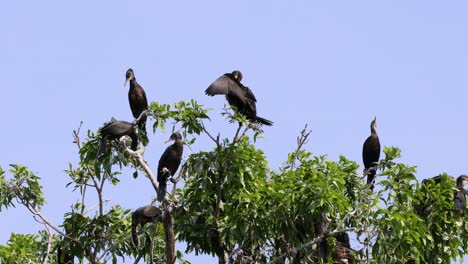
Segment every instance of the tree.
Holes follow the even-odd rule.
[[[68,260],[95,263],[116,263],[118,259],[164,263],[184,262],[182,253],[175,250],[175,238],[187,242],[187,251],[215,255],[220,263],[295,263],[306,262],[345,263],[340,260],[346,256],[348,263],[446,263],[468,254],[468,217],[466,213],[453,210],[453,193],[456,187],[446,176],[440,184],[420,184],[415,177],[416,167],[396,163],[401,154],[398,148],[388,147],[384,148],[385,158],[378,163],[377,191],[373,193],[363,181],[363,175],[357,163],[342,156],[336,161],[327,160],[327,156],[317,156],[304,149],[310,133],[305,127],[297,139],[297,148],[288,154],[285,163],[277,170],[270,169],[264,153],[254,145],[263,132],[259,127],[248,123],[244,116],[230,110],[223,112],[228,121],[243,124],[229,137],[216,136],[206,129],[203,122],[209,119],[208,110],[192,100],[171,105],[150,104],[148,115],[153,124],[153,132],[172,124],[173,129],[181,130],[186,146],[194,145],[198,136],[205,135],[211,139],[213,145],[205,150],[190,155],[174,179],[174,187],[161,203],[154,202],[163,214],[155,218],[154,223],[145,225],[138,230],[139,247],[133,243],[131,232],[131,214],[134,209],[127,209],[117,206],[104,211],[103,188],[108,184],[119,185],[120,170],[125,167],[133,168],[135,178],[143,173],[150,179],[157,196],[158,185],[152,170],[143,159],[144,146],[135,151],[129,150],[126,137],[113,143],[96,159],[96,153],[99,142],[97,133],[88,131],[86,140],[81,142],[79,129],[74,132],[75,142],[80,152],[79,165],[70,165],[66,172],[72,181],[67,185],[82,195],[82,202],[73,205],[71,212],[65,213],[63,223],[58,225],[49,221],[40,211],[45,202],[39,177],[22,165],[11,165],[7,173],[0,167],[0,210],[19,204],[26,207],[45,229],[37,234],[12,234],[7,244],[0,246],[0,260],[4,263],[64,263]],[[84,198],[89,191],[97,192],[97,209],[85,203]],[[356,238],[352,251],[348,249],[343,239],[349,235]]]

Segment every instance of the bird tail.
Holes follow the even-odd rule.
[[[106,148],[107,144],[107,139],[105,138],[101,138],[98,149],[96,154],[96,158],[97,158],[103,153]]]
[[[159,202],[163,201],[165,196],[166,196],[167,188],[167,183],[165,181],[161,181],[163,182],[160,182],[159,187],[159,191],[157,195],[158,196],[158,200]]]
[[[136,217],[133,214],[132,216],[132,226],[131,231],[132,235],[132,239],[135,246],[138,247],[139,243],[137,234],[136,229],[137,225],[138,225]]]
[[[373,168],[369,168],[367,179],[367,184],[368,184],[371,191],[373,191],[374,187],[374,179],[376,174],[376,170]]]
[[[264,118],[257,116],[255,117],[255,121],[256,121],[263,124],[268,126],[272,126],[273,124],[273,122]]]

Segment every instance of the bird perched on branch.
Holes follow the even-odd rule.
[[[468,184],[468,176],[466,175],[462,175],[457,178],[456,185],[457,190],[454,194],[454,206],[455,210],[465,211],[466,207],[466,196],[464,188],[464,184]]]
[[[364,141],[362,155],[365,168],[365,172],[367,175],[367,184],[369,184],[369,187],[372,191],[374,186],[373,182],[376,174],[376,164],[379,160],[380,156],[380,143],[378,135],[376,131],[376,127],[377,125],[376,120],[376,116],[370,125],[371,131],[371,135]]]
[[[138,144],[138,138],[135,132],[133,124],[126,121],[111,121],[103,126],[99,131],[100,135],[100,142],[96,157],[99,157],[104,151],[106,148],[108,140],[118,140],[124,136],[129,136],[132,140],[131,149],[136,151]]]
[[[167,180],[174,176],[181,162],[183,152],[183,148],[182,137],[180,133],[176,132],[171,135],[169,139],[166,143],[170,141],[174,141],[174,143],[168,147],[166,149],[160,158],[158,166],[157,179],[159,186],[158,200],[161,201],[163,200],[166,194],[167,190]]]
[[[245,116],[249,120],[266,125],[271,126],[273,122],[264,118],[257,116],[256,105],[256,99],[252,91],[241,83],[242,77],[241,72],[236,70],[231,73],[227,73],[220,77],[216,80],[205,90],[205,94],[212,96],[222,94],[226,95],[226,98],[229,104],[237,109],[238,112]]]
[[[147,223],[158,221],[162,221],[162,213],[160,209],[154,206],[150,205],[146,206],[144,206],[137,209],[133,212],[132,217],[132,240],[137,248],[139,244],[138,239],[136,228],[140,225],[142,227]]]
[[[134,118],[138,119],[142,112],[148,109],[148,104],[146,95],[143,89],[136,80],[134,72],[131,68],[126,71],[126,79],[124,85],[124,87],[129,80],[130,84],[130,88],[128,93],[128,97],[131,110]],[[146,134],[146,123],[147,117],[143,116],[138,123],[138,127]]]
[[[345,263],[350,264],[354,263],[354,260],[352,254],[352,249],[349,240],[349,235],[345,232],[340,232],[335,235],[336,240],[335,245],[335,251],[333,255],[333,258],[334,262],[332,263]]]

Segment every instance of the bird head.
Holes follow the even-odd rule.
[[[235,79],[240,82],[242,79],[242,73],[240,71],[236,70],[231,73],[233,75],[234,79]]]
[[[375,130],[377,126],[376,118],[375,116],[371,123],[371,130]]]
[[[468,176],[466,175],[460,175],[457,179],[457,186],[462,186],[466,184],[468,184]]]
[[[129,68],[126,73],[126,79],[124,85],[125,86],[127,82],[133,79],[134,79],[134,73],[132,69],[130,68]]]
[[[176,133],[171,134],[170,138],[164,143],[167,143],[171,141],[181,140],[182,138],[181,134],[178,132],[174,132]]]

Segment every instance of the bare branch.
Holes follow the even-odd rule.
[[[47,244],[47,248],[46,253],[43,260],[43,264],[45,264],[49,263],[49,258],[51,247],[53,234],[52,234],[50,229],[44,222],[44,225],[49,236],[48,237]]]
[[[146,116],[146,117],[151,115],[149,113],[149,111],[148,110],[144,110],[139,116],[138,118],[134,120],[135,125],[136,124],[139,124],[140,120]]]
[[[239,123],[238,129],[237,129],[233,139],[232,142],[234,143],[238,141],[239,139],[238,140],[238,135],[242,127],[242,123]]]
[[[28,202],[26,200],[26,202],[22,204],[25,205],[28,210],[35,216],[39,217],[43,222],[43,223],[51,228],[62,236],[68,239],[81,244],[79,240],[75,238],[71,237],[53,225],[37,210]]]
[[[292,171],[295,167],[295,162],[297,161],[299,154],[300,151],[303,146],[304,145],[308,142],[308,138],[310,134],[312,131],[307,132],[307,123],[304,128],[301,132],[301,133],[297,138],[297,148],[295,152],[294,157],[291,164],[291,169]]]
[[[215,144],[219,147],[220,147],[219,138],[219,134],[216,139],[210,134],[203,123],[202,121],[201,125],[202,123],[203,130]]]
[[[78,129],[74,130],[73,131],[72,136],[73,134],[73,143],[77,144],[78,148],[81,149],[80,138],[79,136],[80,130],[82,126],[83,122],[81,121],[79,126]]]
[[[130,148],[125,148],[125,151],[135,158],[135,159],[142,167],[149,178],[157,194],[159,192],[158,185],[158,184],[154,175],[152,171],[144,160],[140,152],[131,150]]]

